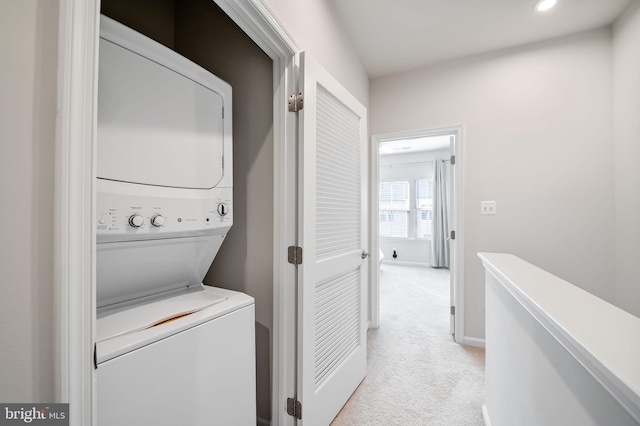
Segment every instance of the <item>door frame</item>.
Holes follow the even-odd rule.
[[[450,272],[454,278],[453,287],[455,296],[453,301],[456,311],[454,340],[459,343],[464,343],[464,249],[463,210],[464,206],[463,155],[463,147],[464,129],[462,125],[447,127],[396,132],[372,135],[371,139],[370,158],[370,201],[369,205],[370,215],[370,243],[371,249],[369,305],[369,328],[376,328],[380,327],[379,314],[379,300],[380,296],[379,285],[379,217],[378,212],[379,184],[379,142],[387,140],[407,139],[428,136],[435,136],[445,134],[456,134],[453,150],[456,156],[455,164],[452,168],[453,172],[451,175],[455,184],[456,191],[452,200],[453,222],[450,228],[456,231],[456,237],[451,256],[454,266]]]
[[[55,356],[55,397],[57,402],[69,402],[72,425],[96,425],[96,392],[93,353],[95,338],[95,200],[97,105],[97,80],[100,0],[61,0],[59,12],[58,83],[58,117],[56,137],[54,229],[54,302],[56,317],[54,326]],[[273,61],[274,163],[273,331],[272,350],[272,425],[293,425],[295,420],[284,412],[286,398],[295,395],[295,372],[292,367],[295,356],[295,270],[287,261],[287,247],[295,244],[296,230],[296,117],[287,110],[288,94],[296,91],[295,59],[300,48],[263,0],[213,0]]]

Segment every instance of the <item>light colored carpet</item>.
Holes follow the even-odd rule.
[[[483,425],[481,407],[484,402],[484,350],[455,343],[449,332],[449,270],[384,264],[381,268],[380,293],[380,329],[368,330],[368,345],[367,376],[332,423],[332,426],[413,425],[442,425],[450,426]]]

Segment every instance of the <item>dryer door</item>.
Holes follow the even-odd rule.
[[[194,81],[171,69],[101,37],[100,48],[98,111],[98,163],[97,174],[99,178],[135,183],[173,187],[207,189],[216,186],[223,176],[223,97],[218,93]]]

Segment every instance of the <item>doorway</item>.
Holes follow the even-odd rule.
[[[380,266],[382,261],[415,266],[435,266],[441,268],[449,268],[449,294],[451,310],[450,329],[456,342],[463,342],[463,334],[462,213],[462,181],[461,176],[462,126],[448,128],[403,132],[373,136],[371,154],[371,182],[370,227],[372,259],[370,275],[369,328],[378,328],[380,324]],[[442,180],[446,176],[442,187],[437,183]],[[444,203],[438,192],[446,197]]]

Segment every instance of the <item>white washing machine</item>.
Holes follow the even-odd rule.
[[[255,425],[255,367],[254,300],[242,293],[202,285],[202,281],[233,222],[232,173],[231,86],[169,49],[102,15],[100,44],[98,114],[97,197],[97,303],[98,309],[96,353],[98,426]]]
[[[97,405],[99,426],[154,426],[255,425],[254,318],[253,299],[244,294],[216,288],[207,289],[125,309],[99,318],[97,353]],[[187,313],[184,317],[170,321],[180,312]],[[159,318],[168,318],[170,322],[158,325]]]

